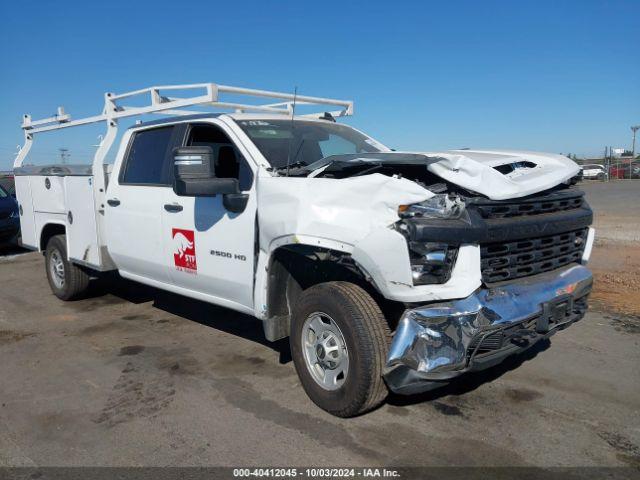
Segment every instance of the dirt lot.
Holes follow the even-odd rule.
[[[45,278],[42,257],[35,253],[13,255],[8,251],[0,260],[3,283],[0,295],[0,466],[67,465],[334,465],[445,465],[640,466],[640,324],[638,320],[638,244],[627,243],[637,235],[639,188],[630,184],[622,190],[610,190],[618,185],[587,184],[586,188],[601,231],[593,262],[597,277],[594,307],[583,320],[528,353],[481,374],[470,375],[441,390],[416,397],[391,397],[383,407],[362,417],[348,420],[334,418],[317,409],[302,392],[285,344],[269,344],[264,340],[260,323],[249,317],[126,282],[77,302],[61,303],[51,294]]]
[[[640,240],[640,181],[623,180],[606,183],[596,182],[583,183],[583,187],[587,192],[587,197],[595,213],[594,225],[597,230],[597,241],[590,265],[594,272],[596,281],[593,295],[594,307],[604,311],[612,310],[623,317],[628,317],[630,328],[635,324],[637,328],[640,311]]]

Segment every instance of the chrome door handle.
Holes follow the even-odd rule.
[[[109,205],[113,207],[117,207],[116,206],[120,205],[121,201],[116,198],[112,198],[114,199],[108,199],[107,201],[108,205]]]
[[[183,208],[181,205],[177,204],[165,204],[164,207],[165,210],[169,212],[174,213],[180,212],[184,209]]]

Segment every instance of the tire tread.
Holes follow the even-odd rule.
[[[67,260],[66,241],[66,235],[62,234],[51,237],[47,243],[46,252],[46,259],[45,266],[50,285],[52,290],[57,297],[63,300],[73,300],[85,292],[89,285],[90,279],[89,275],[79,267]],[[65,285],[64,290],[58,290],[54,287],[53,283],[49,277],[48,252],[55,246],[61,253],[65,261]]]

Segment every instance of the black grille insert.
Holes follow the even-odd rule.
[[[482,218],[489,219],[503,218],[534,215],[564,211],[580,208],[584,205],[584,197],[582,192],[578,192],[570,195],[549,195],[544,197],[534,198],[527,200],[520,200],[516,202],[497,202],[485,201],[477,204],[477,208]]]
[[[535,329],[539,314],[532,318],[494,331],[481,333],[474,337],[467,348],[467,359],[469,360],[473,357],[491,353],[514,346],[521,346],[521,341],[526,342],[528,337],[535,337]],[[588,294],[574,300],[572,309],[566,312],[565,318],[557,319],[550,325],[551,330],[558,328],[561,329],[574,322],[581,319],[587,311],[588,306],[587,302]]]
[[[520,240],[495,243],[481,244],[481,266],[483,281],[488,283],[504,281],[537,274],[555,269],[576,262],[580,261],[586,244],[588,228],[549,236]]]

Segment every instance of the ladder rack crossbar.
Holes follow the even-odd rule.
[[[210,83],[155,86],[118,94],[105,93],[105,106],[102,114],[74,120],[59,107],[57,115],[39,120],[32,120],[30,115],[25,115],[22,126],[25,133],[30,135],[60,129],[123,118],[155,113],[166,114],[188,107],[203,106],[234,110],[238,112],[261,112],[286,115],[292,114],[294,102],[300,105],[333,106],[340,107],[337,111],[328,112],[335,116],[353,115],[353,102],[328,98],[297,95],[286,93],[244,88]],[[278,103],[256,104],[233,101],[222,101],[218,98],[222,94],[284,100]],[[141,96],[146,94],[150,95],[150,102],[142,106],[128,106],[118,105],[117,101]],[[175,91],[204,90],[201,94],[188,97],[173,97],[160,95],[162,91]],[[308,113],[304,116],[313,115]]]

